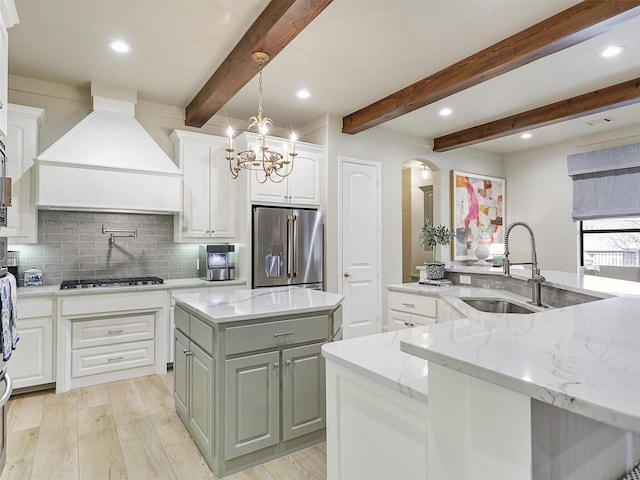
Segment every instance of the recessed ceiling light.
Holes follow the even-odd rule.
[[[624,49],[623,47],[615,45],[608,47],[601,51],[600,56],[604,58],[609,58],[614,57],[620,54]]]
[[[528,133],[524,133],[519,137],[522,139],[528,139],[532,137],[532,134],[527,132]]]
[[[108,43],[109,47],[114,51],[120,53],[128,53],[131,51],[131,47],[125,42],[121,40],[113,40],[109,42]]]
[[[448,116],[452,114],[452,110],[449,108],[445,107],[440,110],[439,113],[442,116]]]
[[[296,94],[298,98],[302,99],[306,99],[310,97],[311,95],[311,94],[308,90],[304,89],[300,89]]]

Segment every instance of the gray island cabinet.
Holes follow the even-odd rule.
[[[293,287],[224,292],[179,294],[175,296],[175,326],[174,395],[177,413],[213,472],[221,477],[325,440],[325,367],[320,347],[329,340],[334,327],[334,313],[343,300],[341,295]]]

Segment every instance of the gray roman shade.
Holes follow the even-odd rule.
[[[573,178],[573,220],[580,220],[611,217],[640,216],[640,144],[632,144],[623,146],[576,154],[568,155],[567,159],[569,175]]]

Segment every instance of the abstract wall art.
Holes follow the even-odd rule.
[[[451,198],[452,228],[454,235],[451,251],[453,261],[477,260],[476,249],[482,245],[489,248],[492,243],[503,243],[505,224],[505,179],[472,173],[451,170]]]

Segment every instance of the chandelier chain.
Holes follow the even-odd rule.
[[[263,109],[262,97],[263,95],[263,90],[262,83],[263,85],[262,74],[262,63],[260,63],[259,68],[259,90],[258,88],[259,93],[258,112],[258,119],[260,123],[259,128],[261,128]]]

